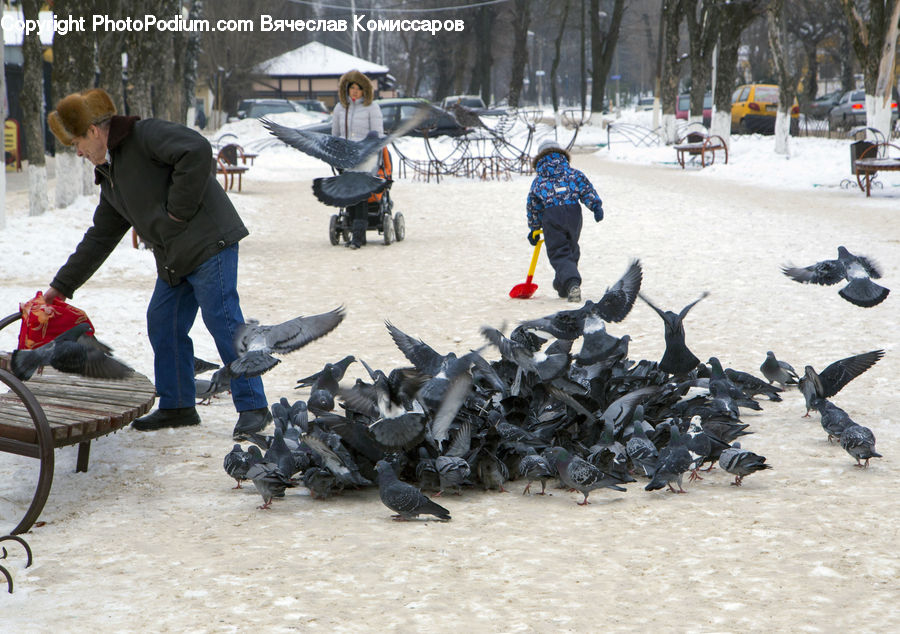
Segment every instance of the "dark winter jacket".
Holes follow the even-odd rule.
[[[551,207],[582,203],[595,212],[602,209],[602,202],[593,186],[582,172],[570,166],[564,153],[554,151],[536,159],[536,176],[533,181],[527,199],[527,218],[529,229],[541,229],[543,211]]]
[[[101,189],[100,200],[94,213],[93,222],[74,252],[50,284],[69,298],[96,271],[131,227],[153,249],[159,277],[173,286],[208,258],[246,236],[248,232],[227,195],[215,179],[211,146],[204,137],[184,126],[161,120],[116,116],[111,119],[107,148],[112,161],[95,168],[95,178]],[[173,220],[169,214],[182,221]]]

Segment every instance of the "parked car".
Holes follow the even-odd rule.
[[[373,101],[381,108],[385,135],[389,134],[395,130],[403,120],[408,119],[420,104],[426,104],[429,109],[429,114],[423,123],[408,134],[412,136],[423,136],[423,130],[427,130],[430,138],[443,135],[456,136],[464,134],[468,129],[460,125],[450,113],[430,103],[426,99],[412,98],[392,98]],[[331,118],[321,123],[305,126],[303,129],[321,133],[330,134],[332,129]]]
[[[445,97],[441,102],[440,107],[445,110],[448,110],[451,105],[458,103],[470,109],[485,109],[486,105],[481,97],[477,95],[456,95]]]
[[[270,114],[275,114],[287,112],[303,112],[307,110],[294,102],[286,99],[246,99],[239,102],[237,113],[237,119],[252,118],[258,118]]]
[[[643,97],[639,98],[636,104],[636,111],[648,111],[653,110],[654,104],[654,97]]]
[[[306,99],[304,100],[292,100],[292,102],[308,111],[325,114],[330,114],[330,112],[322,101],[314,99]]]
[[[780,91],[779,86],[771,84],[749,84],[739,86],[732,95],[731,128],[731,133],[750,133],[773,134],[777,112]],[[795,97],[791,112],[790,132],[797,135],[798,128],[799,106]]]
[[[676,119],[687,120],[689,116],[690,102],[690,94],[685,93],[678,96],[676,104]],[[702,117],[704,126],[709,127],[711,122],[712,94],[708,92],[704,95]],[[652,99],[651,101],[651,109],[652,107]]]
[[[839,90],[827,93],[815,99],[807,108],[807,117],[818,119],[827,119],[831,110],[836,106],[843,94],[843,91]]]
[[[866,125],[865,90],[854,90],[846,93],[842,96],[837,104],[829,113],[829,124],[832,129],[848,129],[852,127]],[[898,117],[898,98],[896,88],[893,92],[891,124],[892,128],[896,124]]]

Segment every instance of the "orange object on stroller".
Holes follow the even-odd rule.
[[[382,150],[382,157],[379,163],[379,167],[376,173],[378,177],[388,180],[392,180],[392,162],[390,154],[386,146]],[[385,193],[383,192],[374,193],[368,198],[367,203],[379,203]]]

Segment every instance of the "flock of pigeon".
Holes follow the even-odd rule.
[[[490,326],[480,328],[486,346],[459,356],[452,352],[443,354],[386,321],[386,329],[410,365],[385,372],[360,360],[370,379],[341,384],[354,355],[324,365],[321,371],[298,380],[297,388],[309,389],[309,398],[291,403],[284,397],[271,406],[275,427],[271,437],[252,433],[247,451],[238,442],[224,458],[224,469],[238,484],[250,479],[263,499],[262,509],[302,482],[314,498],[325,499],[345,489],[378,485],[382,502],[404,520],[425,514],[449,521],[451,513],[421,492],[460,493],[465,485],[505,491],[504,484],[519,477],[526,481],[525,494],[539,481],[542,495],[549,480],[558,479],[563,487],[579,491],[586,506],[590,492],[601,487],[625,492],[625,485],[646,477],[648,491],[666,488],[683,494],[683,476],[701,480],[700,468],[718,466],[735,477],[734,486],[753,473],[770,468],[765,458],[743,448],[737,438],[753,433],[740,418],[741,408],[761,409],[757,396],[780,402],[783,389],[796,385],[804,396],[808,412],[817,411],[829,441],[837,440],[861,468],[878,456],[873,433],[828,399],[883,357],[881,349],[834,361],[820,373],[808,364],[802,376],[770,351],[759,368],[764,378],[722,366],[716,356],[703,363],[687,347],[684,320],[705,293],[676,313],[658,308],[640,291],[643,277],[641,263],[636,259],[598,301],[519,324],[508,335]],[[210,399],[237,377],[259,376],[281,362],[273,355],[290,353],[333,331],[345,317],[343,307],[268,327],[252,320],[238,330],[235,343],[237,357],[206,380],[196,378],[198,399]],[[11,372],[25,381],[47,364],[63,372],[116,380],[134,372],[81,324],[36,350],[18,350],[11,355]],[[839,247],[838,258],[802,268],[784,267],[785,274],[798,281],[828,284],[848,280],[839,295],[858,306],[871,307],[883,301],[890,291],[870,280],[881,275],[875,263]],[[629,336],[615,337],[606,331],[605,323],[624,321],[639,296],[664,320],[665,353],[659,362],[628,359]],[[488,345],[499,350],[500,359],[489,363],[481,353]],[[197,373],[218,367],[195,359]]]
[[[520,323],[508,334],[487,325],[480,330],[487,344],[499,351],[500,359],[489,363],[478,349],[462,355],[443,354],[386,321],[386,329],[410,365],[385,372],[360,361],[371,380],[342,384],[353,355],[325,365],[320,372],[298,380],[297,387],[311,390],[308,399],[273,403],[274,435],[251,434],[247,451],[238,442],[224,458],[224,471],[238,483],[252,481],[267,507],[288,488],[303,484],[315,499],[329,498],[345,489],[378,485],[382,501],[400,521],[427,514],[448,521],[451,513],[421,491],[432,491],[435,498],[472,486],[503,491],[508,480],[524,479],[524,495],[539,481],[542,495],[550,479],[582,494],[581,505],[589,504],[589,492],[603,487],[622,492],[639,478],[646,479],[645,489],[684,493],[683,475],[695,480],[718,464],[740,486],[747,475],[770,468],[764,457],[743,448],[737,439],[753,433],[740,418],[741,408],[761,409],[757,396],[780,402],[783,390],[796,385],[806,398],[807,411],[818,411],[829,442],[836,439],[861,468],[878,456],[871,430],[854,422],[846,412],[827,400],[884,356],[881,349],[834,361],[820,373],[808,364],[802,376],[770,351],[759,368],[763,377],[724,367],[715,356],[702,364],[686,345],[684,322],[691,308],[707,296],[707,292],[677,313],[661,310],[641,293],[642,269],[637,259],[599,301]],[[786,266],[784,272],[799,281],[825,283],[848,279],[841,296],[860,306],[874,306],[890,292],[870,281],[879,274],[873,263],[839,248],[839,259],[800,269]],[[639,296],[664,320],[665,352],[660,362],[628,359],[629,336],[616,337],[606,332],[605,323],[623,321]]]

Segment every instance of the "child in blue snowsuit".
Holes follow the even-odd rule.
[[[570,154],[553,141],[547,140],[540,145],[533,164],[536,173],[527,200],[528,240],[533,245],[537,245],[537,238],[532,233],[537,229],[542,229],[548,256],[555,273],[553,285],[560,297],[565,297],[571,302],[581,302],[580,288],[582,280],[577,267],[580,255],[579,240],[582,224],[582,212],[579,202],[583,203],[592,211],[596,222],[603,220],[602,202],[593,186],[582,172],[569,166]]]

